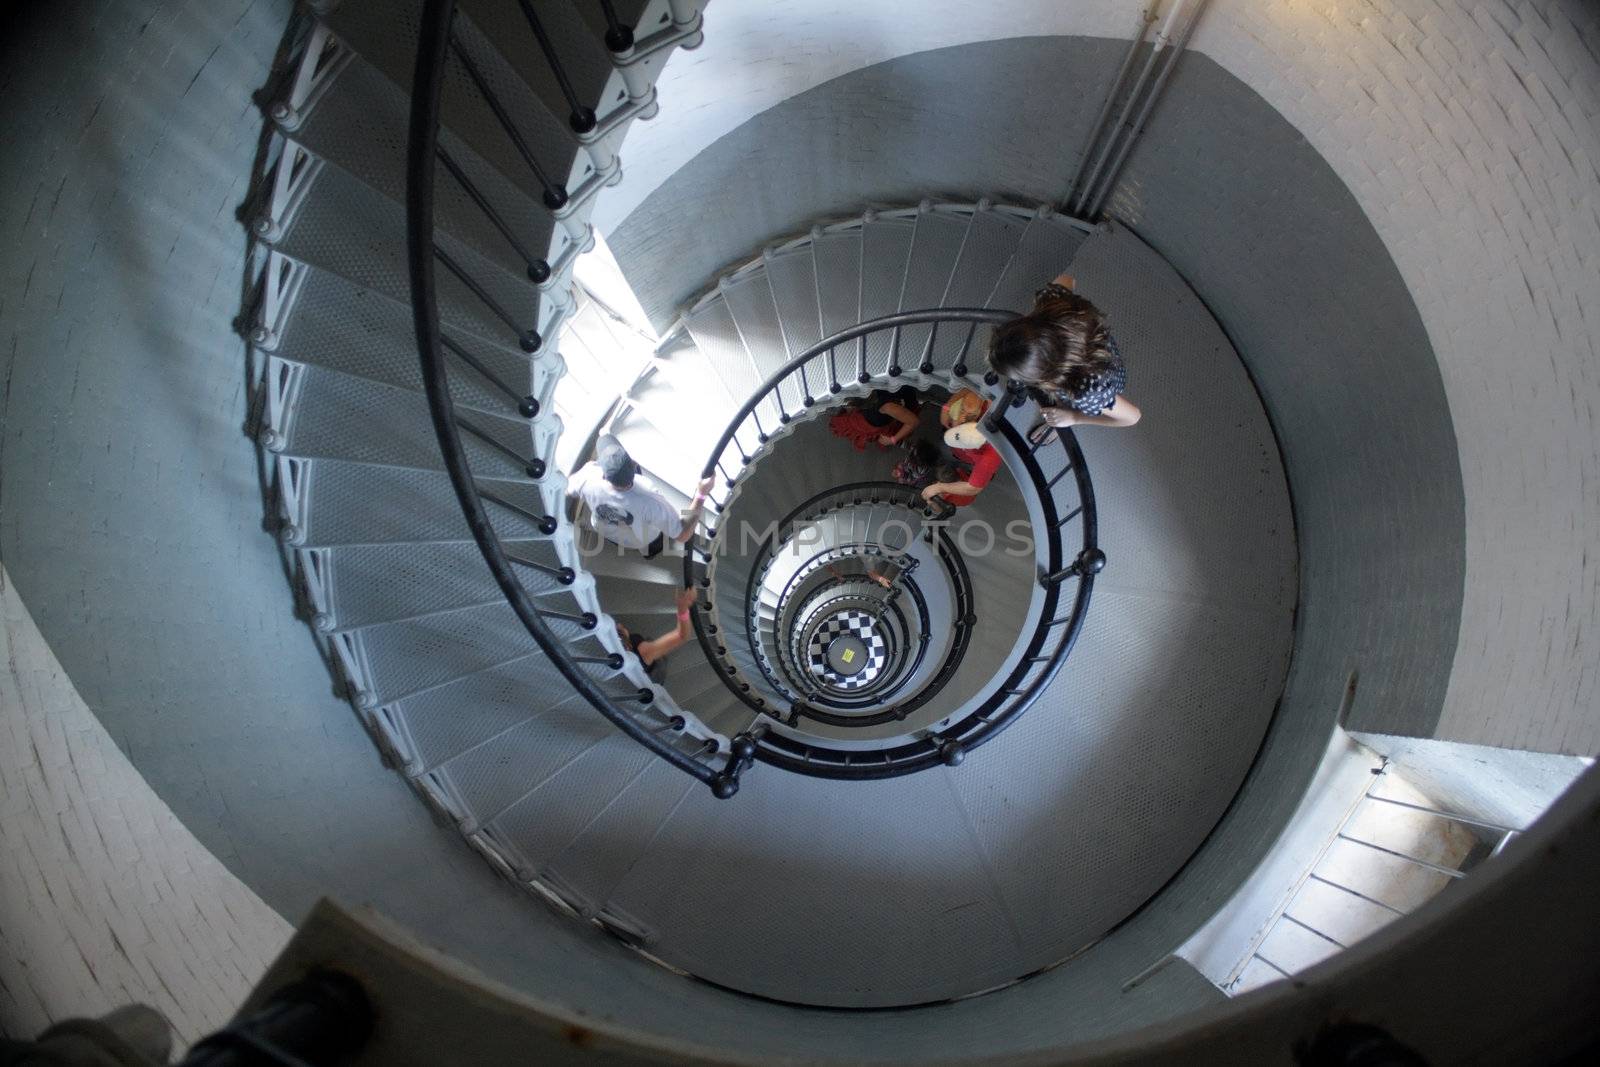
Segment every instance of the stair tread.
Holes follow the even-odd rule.
[[[335,274],[305,263],[294,265],[302,274],[273,354],[283,359],[317,366],[420,393],[423,387],[411,308]],[[547,410],[551,393],[565,366],[553,351],[534,357],[461,331],[445,330],[445,336],[464,349],[518,395],[533,395]],[[464,406],[504,416],[516,415],[515,402],[458,358],[449,354],[452,397]]]
[[[306,458],[325,458],[426,469],[443,469],[443,460],[424,395],[321,367],[303,367],[303,379],[287,416],[288,429],[278,428],[283,438],[282,454]],[[559,432],[559,420],[550,417],[530,422],[477,411],[461,417],[470,425],[524,458],[516,461],[463,430],[461,440],[474,472],[484,477],[515,480],[527,477],[525,460],[535,457],[553,461],[553,443]]]
[[[302,524],[303,548],[364,544],[409,543],[419,544],[472,539],[449,476],[440,470],[383,466],[333,459],[293,462],[304,468],[305,514],[294,519]],[[540,483],[483,479],[481,485],[506,500],[536,514],[558,514],[561,502],[561,481],[547,479]],[[497,533],[505,539],[533,539],[541,536],[534,521],[504,508],[489,508]]]

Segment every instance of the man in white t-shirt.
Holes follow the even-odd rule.
[[[614,436],[604,434],[596,444],[596,459],[574,473],[567,483],[567,497],[581,500],[587,508],[590,525],[607,540],[622,547],[643,552],[647,559],[662,552],[667,536],[682,544],[692,536],[713,480],[706,478],[698,488],[688,513],[681,515],[661,493],[634,484],[639,467]]]

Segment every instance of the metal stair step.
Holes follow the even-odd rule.
[[[329,164],[320,167],[307,193],[287,219],[279,220],[281,232],[273,242],[276,251],[346,278],[389,299],[410,306],[410,290],[403,207],[336,166]],[[541,342],[552,336],[562,306],[553,293],[543,293],[525,277],[513,276],[448,234],[436,234],[436,243],[509,319],[508,323],[440,261],[435,269],[441,322],[497,344],[528,349],[536,332]]]
[[[420,618],[371,626],[357,633],[379,704],[385,704],[539,650],[509,604],[503,601],[497,604],[465,608]],[[601,663],[580,665],[585,672],[617,694],[632,694],[635,688],[618,673]],[[594,637],[580,637],[569,646],[574,655],[602,657],[607,653]]]
[[[899,211],[884,213],[864,221],[862,231],[861,306],[861,322],[889,315],[898,311],[915,232],[917,211]],[[857,358],[854,365],[873,375],[883,375],[889,366],[891,341],[888,332],[879,331],[869,335],[858,345],[852,345],[865,359]]]
[[[588,719],[599,715],[567,685],[558,670],[537,650],[393,702],[385,709],[403,728],[418,758],[419,767],[432,768],[454,759],[477,745],[490,744],[495,737],[533,716]]]
[[[292,510],[288,518],[299,534],[291,543],[309,548],[364,544],[471,542],[472,538],[450,480],[443,471],[381,466],[333,459],[297,460],[285,457],[279,466],[294,468]],[[497,533],[506,540],[542,538],[537,522],[523,514],[560,514],[563,480],[556,474],[536,483],[484,479],[481,484],[499,498],[518,507],[520,512],[491,505],[489,510]]]
[[[654,760],[655,756],[622,735],[596,711],[589,715],[569,714],[533,714],[497,736],[443,763],[438,769],[454,786],[477,825],[503,826],[506,810],[525,807],[543,817],[554,818],[569,807],[565,789],[546,790],[575,762],[609,739],[625,742],[643,759]],[[616,780],[612,772],[592,767],[603,786]]]
[[[288,456],[442,470],[443,463],[424,395],[319,367],[304,367],[290,399],[271,421],[276,451]],[[481,477],[511,480],[530,478],[529,462],[553,462],[553,444],[559,433],[559,420],[552,416],[532,421],[474,412],[461,415],[461,419],[501,447],[492,446],[466,430],[460,435],[474,472]]]
[[[1021,312],[1031,309],[1035,292],[1068,269],[1073,258],[1088,236],[1074,221],[1059,215],[1047,214],[1037,216],[1030,222],[1003,274],[996,283],[989,306]]]
[[[420,393],[423,387],[411,308],[342,277],[308,264],[293,265],[301,273],[291,305],[287,306],[272,354],[281,359],[316,366]],[[451,397],[461,406],[508,417],[519,417],[518,398],[532,397],[541,411],[549,409],[550,397],[565,367],[561,357],[552,351],[534,356],[484,340],[470,333],[446,330],[447,339],[464,350],[507,389],[501,389],[458,356],[449,355]]]
[[[416,544],[346,546],[318,552],[314,565],[330,629],[351,630],[470,606],[503,601],[503,595],[474,541]],[[548,538],[503,542],[508,553],[559,570],[566,562]],[[522,567],[518,573],[525,587],[535,593],[557,592],[563,588],[554,576]]]
[[[517,241],[514,246],[449,167],[438,162],[435,172],[435,225],[512,274],[524,274],[531,258],[554,262],[575,238],[544,203],[544,190],[480,97],[467,86],[452,86],[446,93],[438,146],[475,192],[484,198]],[[346,63],[330,86],[284,133],[296,143],[399,204],[405,199],[409,110],[409,93],[359,54]],[[575,191],[591,168],[586,159],[576,175],[571,173],[580,153],[570,134],[562,136],[557,125],[557,138],[540,137],[541,165],[554,182]],[[533,130],[553,122],[531,98],[515,115]]]

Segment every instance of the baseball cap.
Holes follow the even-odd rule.
[[[607,481],[619,489],[626,489],[632,486],[638,468],[636,463],[618,440],[614,436],[607,434],[599,438],[596,447],[596,456],[602,472]]]

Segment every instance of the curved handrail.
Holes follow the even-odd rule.
[[[1014,667],[988,697],[953,725],[893,748],[863,751],[829,748],[769,730],[751,738],[753,758],[801,773],[825,777],[859,779],[897,776],[940,764],[957,765],[970,750],[993,738],[1028,708],[1054,679],[1081,632],[1095,579],[1106,559],[1098,547],[1097,515],[1092,485],[1080,447],[1070,429],[1058,430],[1053,437],[1064,447],[1065,467],[1047,478],[1038,457],[1051,438],[1032,444],[1007,420],[1011,408],[1027,402],[1026,391],[1009,382],[983,422],[991,437],[1001,435],[1020,460],[1023,474],[1037,493],[1046,547],[1039,583],[1044,592],[1036,626]],[[771,398],[785,426],[795,417],[784,405],[782,387],[796,381],[807,409],[815,403],[803,369],[819,356],[828,356],[831,369],[836,348],[881,331],[891,331],[892,349],[886,381],[900,377],[899,342],[904,328],[932,324],[933,331],[924,343],[920,374],[935,369],[929,360],[940,323],[961,322],[970,327],[950,373],[962,379],[977,326],[1009,322],[1015,313],[983,308],[936,308],[896,313],[857,324],[820,341],[790,359],[766,379],[738,409],[715,444],[701,473],[705,478],[727,470],[723,463],[731,445],[739,449],[740,461],[722,500],[713,499],[719,515],[733,498],[733,485],[754,457],[739,441],[738,435],[753,424],[760,451],[771,439],[758,410]],[[695,629],[712,665],[727,686],[754,711],[785,722],[720,662],[701,612],[695,612]],[[684,587],[705,589],[710,586],[709,562],[715,557],[717,529],[691,539],[684,557]],[[1069,564],[1062,546],[1062,529],[1074,520],[1081,521],[1081,546]],[[1068,472],[1076,495],[1076,507],[1066,508],[1055,498]],[[1062,582],[1076,577],[1078,585],[1066,614],[1060,614]],[[874,380],[864,373],[848,388],[833,379],[826,394],[831,397]],[[992,386],[1000,380],[991,373],[984,380]]]
[[[434,269],[439,256],[434,239],[435,172],[441,95],[456,5],[455,0],[424,0],[412,89],[407,150],[406,230],[414,325],[429,411],[446,470],[476,544],[504,597],[536,644],[572,688],[624,734],[675,767],[712,786],[718,797],[731,796],[737,789],[739,775],[748,765],[747,746],[738,743],[721,771],[666,742],[596,684],[544,622],[531,597],[514,572],[471,471],[450,396],[448,370],[443,350]],[[639,696],[642,704],[654,696],[646,689]],[[563,584],[571,584],[570,572],[563,572]],[[619,666],[616,656],[607,658],[608,665]]]

